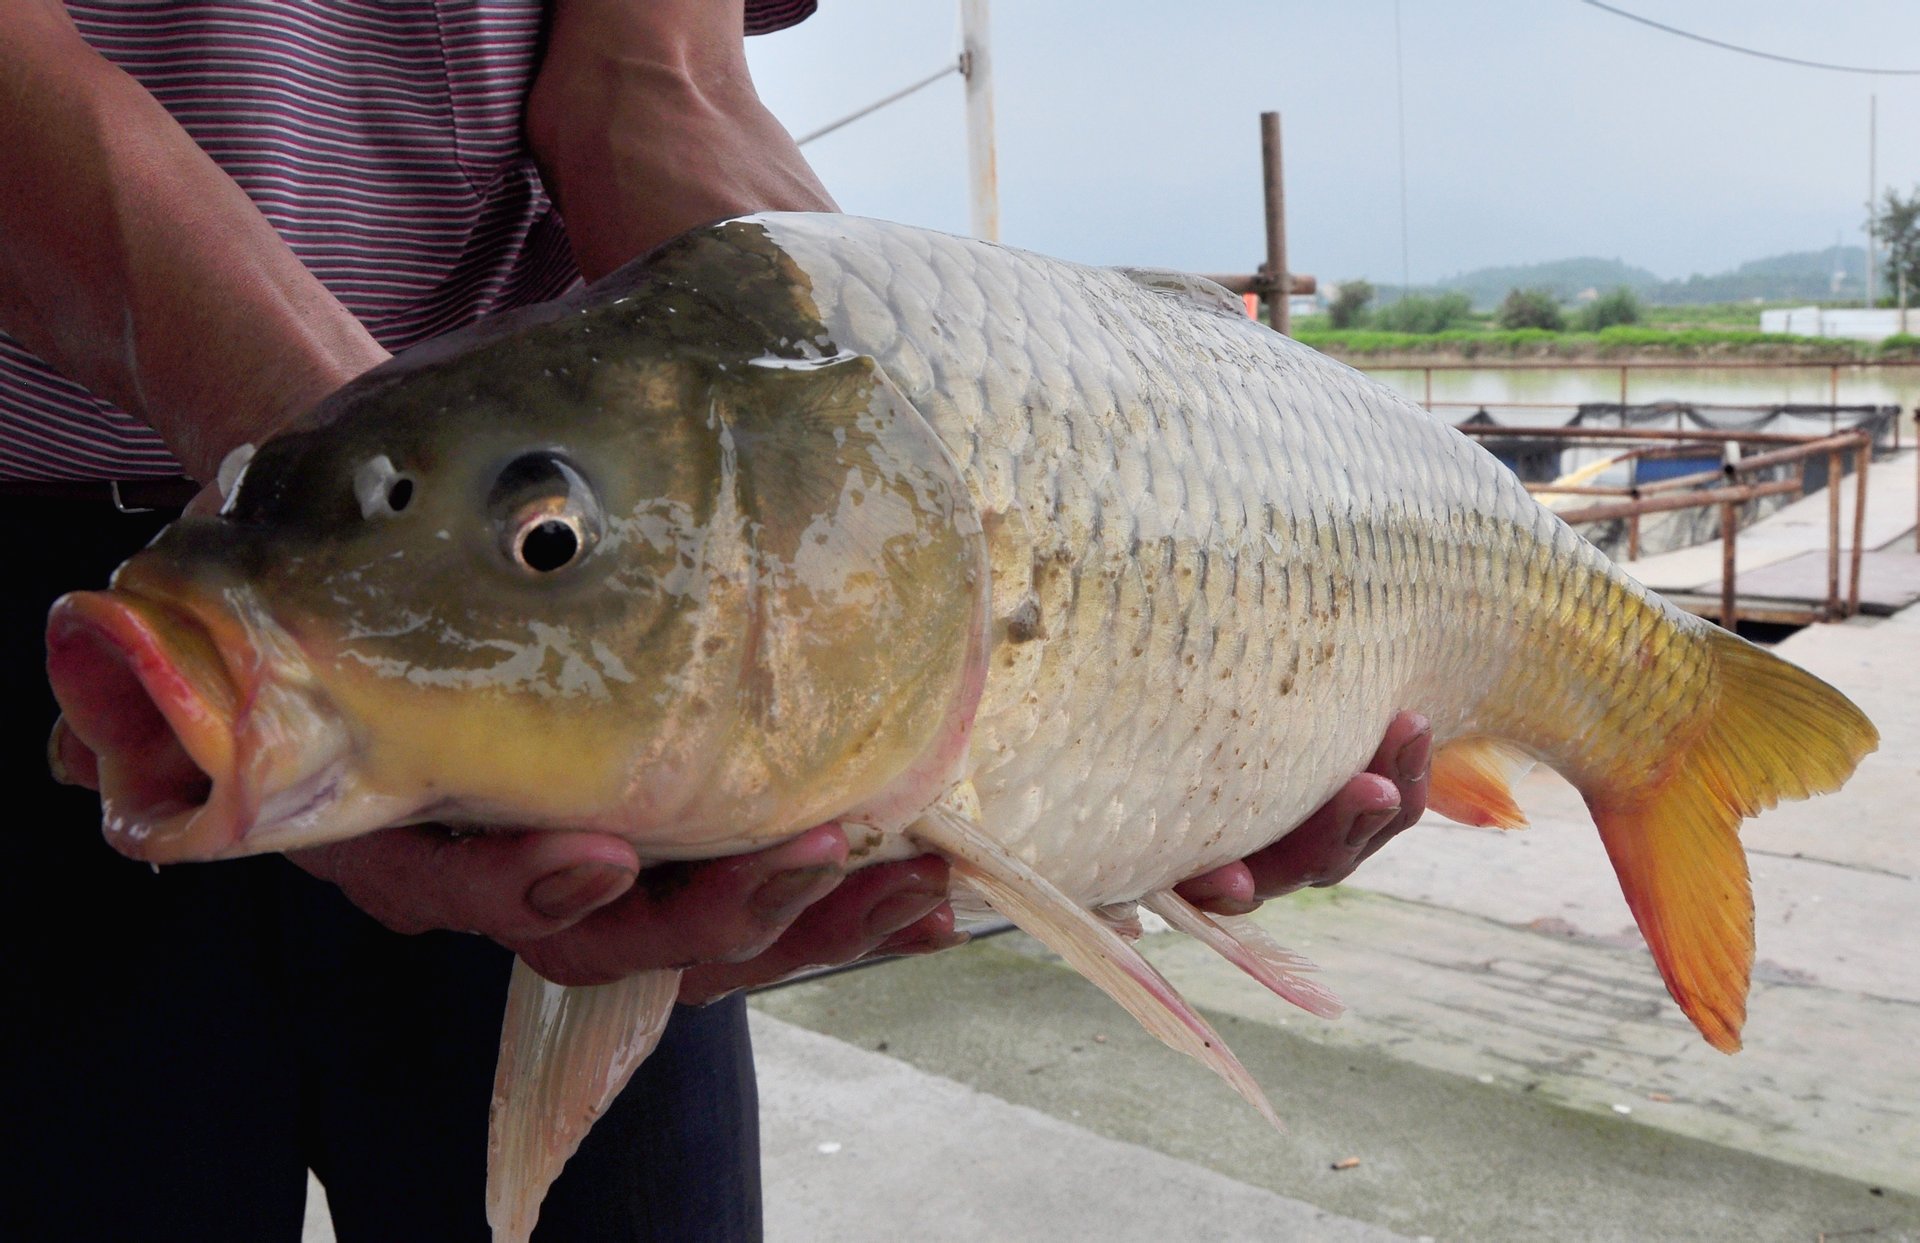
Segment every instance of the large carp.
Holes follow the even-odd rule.
[[[1243,318],[1230,296],[1190,277],[1090,268],[914,228],[834,216],[763,215],[689,233],[567,302],[501,318],[408,353],[350,385],[243,465],[218,515],[182,520],[119,571],[110,591],[67,596],[49,619],[50,671],[71,732],[97,755],[106,832],[123,852],[161,862],[291,849],[415,821],[605,829],[660,861],[741,853],[838,818],[873,861],[935,850],[952,862],[958,899],[990,904],[1059,952],[1168,1042],[1204,1060],[1266,1111],[1260,1092],[1206,1024],[1118,933],[1142,903],[1311,1009],[1330,1008],[1285,952],[1178,899],[1175,882],[1268,845],[1361,768],[1396,709],[1419,709],[1434,722],[1433,807],[1468,823],[1520,824],[1507,784],[1513,763],[1543,760],[1581,789],[1670,993],[1714,1046],[1737,1048],[1752,952],[1751,900],[1737,823],[1779,800],[1837,788],[1877,739],[1862,713],[1825,683],[1653,596],[1542,508],[1495,458],[1389,390]],[[565,991],[517,968],[495,1103],[490,1215],[499,1238],[524,1239],[557,1167],[654,1038],[675,992],[674,972]]]

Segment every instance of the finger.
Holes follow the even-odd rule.
[[[836,891],[808,909],[764,951],[742,962],[705,964],[690,970],[683,979],[681,1001],[706,1002],[738,989],[768,983],[811,968],[836,966],[863,958],[898,938],[904,945],[924,940],[920,953],[936,947],[930,942],[944,934],[951,941],[953,917],[947,901],[948,871],[945,861],[931,855],[912,860],[867,868],[850,876]]]
[[[1264,900],[1309,885],[1334,883],[1348,875],[1358,863],[1361,851],[1400,812],[1399,792],[1391,781],[1370,772],[1352,778],[1321,808],[1280,841],[1245,860],[1254,877],[1256,896]]]
[[[1249,913],[1259,906],[1253,872],[1244,861],[1236,861],[1176,885],[1176,893],[1197,908],[1219,915],[1240,915]]]
[[[1401,713],[1391,724],[1369,770],[1394,782],[1400,797],[1401,809],[1398,815],[1381,827],[1360,850],[1354,866],[1363,862],[1401,832],[1420,820],[1425,814],[1430,780],[1433,735],[1428,720],[1418,713]]]
[[[844,880],[847,855],[846,836],[838,826],[825,824],[766,851],[712,862],[662,865],[647,869],[628,893],[558,935],[524,944],[508,943],[540,974],[563,985],[602,983],[644,970],[687,967],[704,962],[743,960],[761,952],[807,908],[834,890]]]
[[[498,832],[455,836],[436,826],[408,826],[288,854],[297,865],[339,886],[349,899],[390,929],[407,934],[443,928],[477,932],[507,943],[552,936],[630,890],[640,865],[631,845],[610,835],[581,832]]]

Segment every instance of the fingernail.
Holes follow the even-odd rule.
[[[1364,846],[1399,814],[1400,808],[1396,806],[1360,815],[1356,818],[1345,839],[1345,844],[1351,848],[1359,848]]]
[[[556,919],[578,918],[607,903],[626,889],[635,876],[634,871],[603,862],[586,862],[544,877],[529,888],[526,897],[527,904],[547,918]]]
[[[831,865],[790,870],[778,874],[761,884],[748,900],[754,913],[767,922],[779,922],[829,892],[842,878],[841,870]]]
[[[869,936],[884,936],[902,929],[926,916],[946,898],[945,892],[919,889],[909,889],[889,896],[875,905],[866,915],[865,926]]]
[[[1430,763],[1432,734],[1430,727],[1423,727],[1420,732],[1403,745],[1396,756],[1395,765],[1399,781],[1412,782],[1425,778]]]

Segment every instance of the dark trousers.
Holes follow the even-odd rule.
[[[60,591],[104,585],[111,568],[158,530],[159,521],[66,502],[0,500],[7,550],[0,563],[0,763],[8,805],[0,864],[0,1240],[292,1243],[300,1237],[307,1168],[325,1183],[341,1243],[483,1241],[487,1112],[510,956],[483,938],[447,933],[403,938],[386,930],[279,856],[154,869],[118,856],[101,840],[97,797],[51,783],[43,756],[55,709],[44,678],[43,618]],[[737,997],[701,1010],[678,1010],[660,1047],[589,1135],[546,1201],[535,1243],[754,1240],[760,1232],[757,1108],[743,1002]]]

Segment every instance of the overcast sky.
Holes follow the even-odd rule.
[[[1409,261],[1415,284],[1481,266],[1589,255],[1620,258],[1670,277],[1721,270],[1748,259],[1860,240],[1868,180],[1868,95],[1878,93],[1880,184],[1909,188],[1920,182],[1920,77],[1869,77],[1773,64],[1663,34],[1573,0],[1402,0]],[[1283,113],[1291,267],[1332,280],[1358,276],[1397,283],[1402,259],[1392,0],[991,0],[1003,241],[1083,261],[1169,265],[1204,271],[1250,271],[1263,253],[1257,113],[1276,107]],[[936,69],[957,51],[957,0],[821,0],[821,12],[796,29],[748,42],[760,94],[797,135],[830,121]],[[962,85],[955,76],[805,148],[845,210],[964,232],[967,224]],[[1806,59],[1920,71],[1920,2],[1908,0],[1611,0],[1616,6],[1704,35]]]

